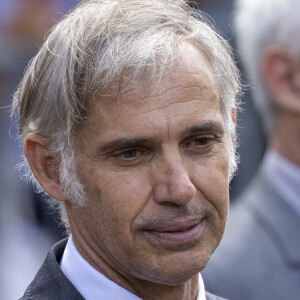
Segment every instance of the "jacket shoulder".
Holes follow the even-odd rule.
[[[84,299],[81,295],[67,278],[61,270],[59,266],[59,263],[63,254],[67,242],[67,238],[54,245],[53,247],[48,253],[46,258],[34,279],[28,287],[25,292],[23,296],[19,300],[31,300],[35,299],[52,300],[75,299],[80,300]]]

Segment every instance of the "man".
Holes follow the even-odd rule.
[[[240,48],[245,67],[255,84],[254,97],[268,133],[268,148],[261,166],[252,183],[241,198],[237,200],[230,214],[228,227],[221,245],[213,256],[204,274],[207,290],[217,292],[222,296],[234,299],[299,299],[300,291],[300,236],[298,232],[300,225],[300,115],[300,46],[296,38],[300,29],[300,21],[298,15],[300,7],[300,2],[293,0],[269,0],[263,1],[243,0],[238,2],[236,26]]]
[[[29,67],[15,95],[13,111],[19,110],[19,128],[24,141],[24,171],[40,190],[44,190],[50,197],[61,203],[63,217],[71,233],[70,238],[54,246],[31,285],[27,289],[22,299],[206,299],[220,299],[205,292],[200,273],[222,238],[228,210],[228,184],[236,165],[234,153],[236,98],[239,89],[238,74],[227,45],[208,25],[197,19],[185,1],[180,0],[122,1],[83,1],[83,2],[54,28],[47,41]]]

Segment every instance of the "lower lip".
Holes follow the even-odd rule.
[[[191,246],[197,243],[198,243],[202,236],[203,231],[205,226],[205,221],[203,218],[200,222],[187,230],[182,232],[177,231],[175,232],[168,232],[148,231],[144,231],[149,239],[154,243],[157,245],[157,244],[161,246],[166,246],[170,248],[176,248],[183,246]]]

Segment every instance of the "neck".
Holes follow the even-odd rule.
[[[270,139],[270,147],[276,151],[285,158],[296,165],[300,167],[300,157],[299,153],[300,145],[300,117],[297,113],[293,114],[286,112],[279,112],[274,129]]]

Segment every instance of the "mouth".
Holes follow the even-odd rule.
[[[189,247],[194,245],[198,243],[203,235],[203,231],[205,227],[205,218],[201,219],[183,220],[167,224],[154,228],[148,229],[143,231],[147,237],[151,244],[162,246],[175,250],[181,247]]]

